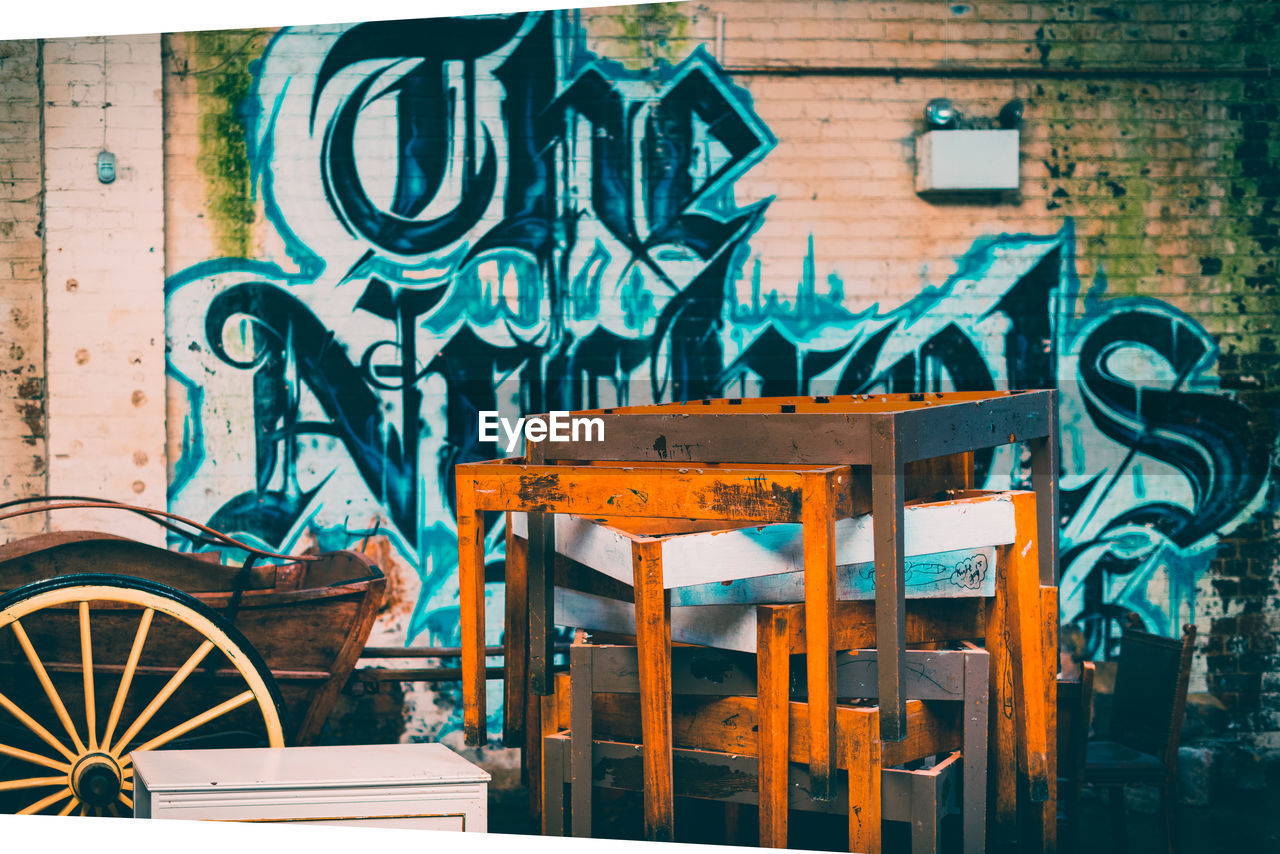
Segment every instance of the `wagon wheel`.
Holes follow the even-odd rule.
[[[95,815],[132,813],[133,771],[130,752],[189,744],[205,733],[232,727],[256,744],[277,747],[285,745],[285,713],[279,691],[263,661],[238,630],[198,600],[163,584],[138,578],[101,574],[73,574],[35,582],[0,596],[0,677],[0,708],[10,725],[0,735],[0,793],[9,812]]]

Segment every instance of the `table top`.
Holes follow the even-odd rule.
[[[1049,390],[993,391],[939,392],[745,398],[705,398],[679,402],[606,408],[576,412],[572,415],[637,415],[670,414],[690,415],[704,413],[729,414],[874,414],[908,412],[922,409],[942,407],[978,407],[992,402],[1008,400],[1032,401],[1050,395]]]
[[[488,782],[490,775],[440,743],[268,748],[142,751],[131,754],[138,774],[152,792],[217,787],[222,790],[386,785],[390,786]]]

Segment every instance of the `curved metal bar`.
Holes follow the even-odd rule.
[[[261,549],[242,542],[229,535],[173,513],[117,502],[94,499],[77,500],[61,503],[51,503],[0,514],[0,522],[25,515],[69,509],[116,509],[137,513],[147,517],[158,524],[165,524],[162,519],[173,520],[189,526],[213,537],[219,542],[265,558],[304,562],[320,560],[320,555],[288,555]],[[5,507],[35,499],[22,499],[17,502],[6,502]]]
[[[178,525],[164,519],[154,517],[148,508],[138,508],[130,510],[196,545],[217,545],[220,541],[193,531],[186,530]],[[55,495],[51,496],[32,496],[0,502],[0,511],[11,507],[40,502],[69,501],[80,502],[100,502],[105,500],[90,496],[70,495]],[[48,508],[37,508],[34,512],[43,512]]]

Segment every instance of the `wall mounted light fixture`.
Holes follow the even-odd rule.
[[[967,119],[946,97],[930,100],[924,111],[925,132],[916,138],[917,193],[944,192],[981,192],[1018,190],[1019,186],[1019,127],[1023,113],[1023,101],[1015,99],[1005,104],[997,119]]]

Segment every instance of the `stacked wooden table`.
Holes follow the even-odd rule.
[[[690,527],[762,522],[802,524],[810,769],[817,797],[832,796],[835,743],[836,520],[870,513],[874,541],[875,647],[878,653],[879,736],[887,743],[906,737],[903,661],[907,626],[904,575],[904,511],[910,499],[972,486],[972,452],[1024,441],[1030,448],[1037,534],[1024,545],[1022,556],[1038,562],[1040,586],[1056,584],[1056,458],[1054,392],[1040,391],[693,401],[689,403],[574,413],[603,420],[604,440],[529,444],[524,459],[462,465],[457,468],[466,737],[473,744],[484,739],[483,512],[526,512],[527,566],[516,584],[515,610],[508,606],[506,736],[517,741],[527,726],[525,688],[535,696],[550,694],[551,637],[555,619],[556,513],[613,521],[647,519],[650,534],[678,534]],[[1052,803],[1051,740],[1043,686],[1051,650],[1037,591],[1023,589],[1016,600],[1037,603],[1002,616],[1024,641],[1018,661],[992,654],[993,686],[1015,680],[1018,697],[1005,693],[1020,711],[1020,758],[1029,802]],[[638,637],[648,627],[650,640],[639,642],[643,666],[657,673],[669,665],[670,619],[659,562],[637,556],[631,566]],[[668,697],[642,693],[642,705],[657,722],[670,716]],[[650,836],[666,838],[671,818],[646,808]],[[996,794],[996,828],[1013,829],[1008,801]]]

